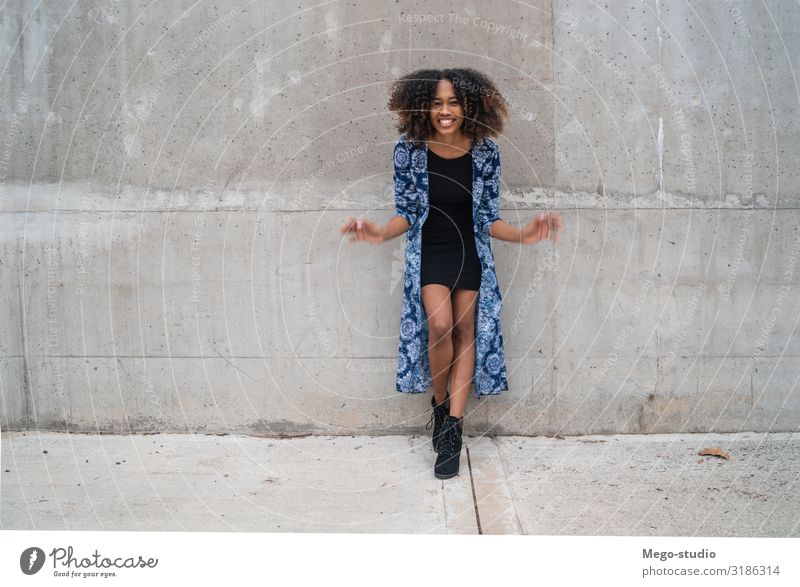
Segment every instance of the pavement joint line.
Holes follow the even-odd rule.
[[[520,534],[524,534],[522,521],[517,511],[516,501],[514,495],[511,483],[509,481],[505,465],[503,461],[502,452],[496,436],[488,436],[489,439],[497,452],[497,457],[502,474],[502,478],[509,492],[509,497],[514,516],[517,522]]]
[[[18,289],[19,293],[21,337],[23,346],[22,361],[22,368],[23,402],[23,416],[26,428],[29,428],[31,423],[31,413],[33,410],[33,402],[29,370],[30,360],[27,338],[27,327],[26,314],[23,295],[24,293],[22,285],[25,283],[23,273],[22,265],[21,264],[18,273],[20,286]]]
[[[466,452],[468,468],[472,493],[474,511],[475,513],[477,526],[479,535],[482,535],[482,531],[480,519],[479,510],[476,497],[475,487],[471,464],[470,456],[469,451],[469,447],[465,446]]]

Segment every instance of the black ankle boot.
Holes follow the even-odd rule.
[[[462,446],[462,430],[461,419],[448,414],[444,422],[440,439],[438,455],[435,463],[434,472],[436,478],[447,479],[456,476],[459,471],[461,450]]]
[[[432,410],[431,418],[426,426],[426,430],[430,429],[433,424],[432,442],[434,451],[439,452],[439,443],[441,436],[442,427],[445,419],[449,412],[449,390],[443,404],[437,406],[435,396],[431,398]]]

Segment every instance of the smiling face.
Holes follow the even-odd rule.
[[[452,84],[449,80],[443,79],[438,82],[437,86],[436,95],[431,105],[430,116],[431,123],[435,131],[446,136],[460,134],[460,129],[463,122],[463,108],[456,95]]]

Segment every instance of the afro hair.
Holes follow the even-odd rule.
[[[435,133],[430,121],[430,109],[436,94],[437,86],[440,80],[449,80],[464,111],[461,131],[475,142],[481,142],[485,136],[496,136],[502,133],[504,120],[509,116],[508,104],[491,80],[483,74],[471,68],[451,68],[447,69],[420,69],[407,74],[396,80],[391,85],[388,106],[390,111],[398,113],[397,130],[401,133],[405,133],[407,138],[417,144],[426,140]]]

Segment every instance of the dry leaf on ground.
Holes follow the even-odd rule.
[[[716,456],[724,458],[730,460],[729,454],[722,449],[718,447],[714,447],[712,448],[705,448],[698,452],[699,455],[703,455]]]

